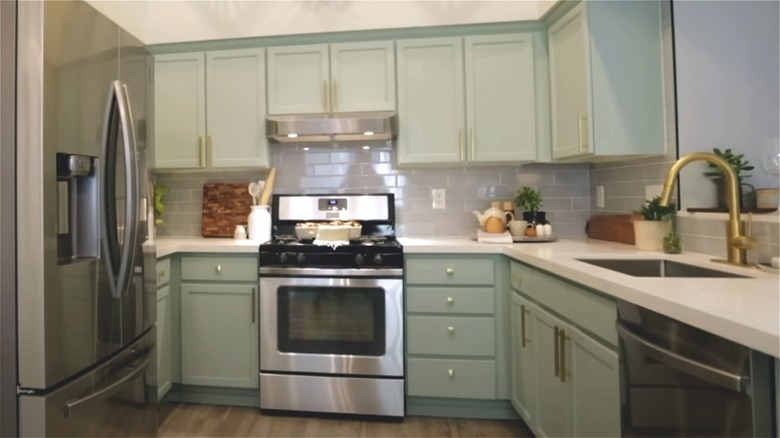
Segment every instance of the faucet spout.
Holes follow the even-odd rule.
[[[668,206],[671,201],[675,181],[681,170],[688,164],[695,161],[704,161],[714,164],[724,172],[728,199],[729,216],[726,239],[727,247],[727,263],[738,265],[746,265],[746,250],[752,248],[756,242],[749,236],[745,236],[740,217],[740,210],[739,195],[740,185],[736,173],[728,162],[715,154],[706,152],[696,152],[681,157],[671,167],[667,175],[661,196],[661,205]]]

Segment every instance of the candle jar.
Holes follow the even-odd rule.
[[[663,249],[664,253],[671,254],[678,254],[682,252],[682,245],[680,237],[675,232],[671,232],[663,238]]]

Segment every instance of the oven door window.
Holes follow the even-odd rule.
[[[385,354],[385,291],[379,288],[288,286],[278,288],[278,351],[289,353],[302,353],[350,355],[381,356]]]

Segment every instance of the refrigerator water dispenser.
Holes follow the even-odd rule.
[[[98,167],[98,158],[90,156],[57,153],[57,244],[58,264],[64,264],[73,263],[86,258],[97,258],[99,254],[99,239],[98,180],[99,176]]]

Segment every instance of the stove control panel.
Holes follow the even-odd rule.
[[[323,253],[317,253],[286,251],[261,251],[259,255],[259,263],[261,267],[278,266],[316,268],[320,267],[327,268],[358,268],[362,267],[371,268],[403,268],[403,253],[356,252],[342,253],[337,252]]]

